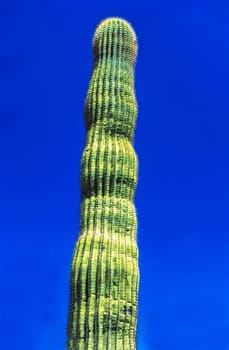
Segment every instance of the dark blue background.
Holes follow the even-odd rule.
[[[139,52],[136,70],[136,88],[139,110],[135,141],[135,148],[139,157],[139,180],[136,196],[136,204],[139,222],[138,236],[141,276],[138,333],[138,350],[229,350],[229,224],[228,220],[229,198],[228,84],[229,68],[229,6],[226,1],[152,1],[150,5],[143,0],[137,4],[130,2],[79,2],[70,0],[24,1],[19,2],[8,0],[1,10],[2,39],[0,64],[1,68],[0,187],[0,230],[1,234],[0,255],[0,334],[2,349],[45,350],[63,350],[65,346],[69,291],[69,276],[74,245],[79,233],[80,183],[80,161],[85,142],[85,130],[83,112],[84,101],[92,71],[92,40],[95,29],[102,19],[111,16],[120,16],[131,22],[136,31],[139,42]]]

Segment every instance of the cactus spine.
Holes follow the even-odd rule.
[[[134,85],[134,68],[137,50],[137,42],[135,34],[130,24],[120,18],[110,18],[102,22],[96,30],[93,43],[94,49],[94,68],[88,91],[85,106],[85,115],[87,131],[86,146],[82,155],[81,174],[82,197],[80,235],[75,250],[72,265],[70,307],[68,325],[68,349],[73,350],[136,350],[136,336],[139,280],[138,249],[136,241],[137,219],[133,202],[137,181],[137,158],[133,146],[133,142],[137,113],[137,106]]]

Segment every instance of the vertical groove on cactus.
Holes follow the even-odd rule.
[[[94,67],[87,95],[85,106],[85,119],[87,131],[87,139],[81,162],[81,182],[82,194],[80,234],[74,253],[72,264],[70,300],[68,327],[68,350],[136,350],[136,338],[139,280],[138,249],[136,240],[137,222],[135,207],[133,202],[137,183],[137,174],[138,170],[137,157],[133,147],[133,141],[136,124],[137,112],[137,105],[134,84],[134,69],[137,51],[137,42],[135,33],[129,23],[119,18],[111,18],[102,22],[98,27],[95,33],[93,42],[94,56]]]

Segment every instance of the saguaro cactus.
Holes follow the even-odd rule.
[[[133,146],[133,140],[136,122],[137,112],[134,84],[134,68],[137,50],[136,35],[130,24],[120,18],[110,18],[102,22],[96,30],[93,43],[94,49],[94,68],[87,95],[85,107],[85,115],[87,131],[87,140],[82,159],[81,179],[82,195],[80,235],[75,250],[72,265],[70,307],[68,325],[68,346],[70,350],[136,350],[136,335],[139,279],[138,250],[136,241],[137,221],[135,207],[133,202],[137,181],[137,158]]]

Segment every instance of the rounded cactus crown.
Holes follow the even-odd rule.
[[[122,58],[130,63],[134,64],[136,60],[137,50],[137,40],[135,32],[131,25],[126,21],[120,18],[109,18],[101,22],[101,23],[97,28],[95,33],[93,42],[94,52],[94,56],[95,62],[102,58]]]

